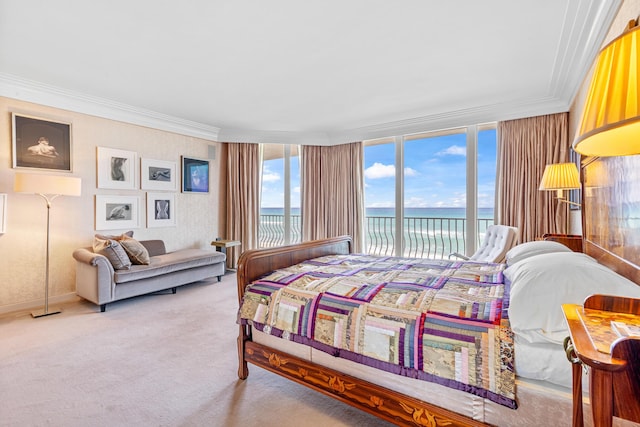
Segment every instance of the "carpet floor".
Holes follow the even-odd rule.
[[[133,298],[108,305],[106,313],[100,313],[98,307],[85,301],[63,304],[61,314],[34,319],[28,312],[6,314],[0,317],[0,426],[328,426],[387,426],[391,425],[370,415],[252,365],[248,379],[244,381],[237,379],[236,320],[237,303],[235,274],[224,275],[222,282],[204,281],[180,287],[176,294],[162,293]]]

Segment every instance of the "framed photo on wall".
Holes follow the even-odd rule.
[[[112,196],[96,195],[95,218],[95,230],[133,229],[139,227],[139,197],[135,196]]]
[[[12,146],[13,168],[26,168],[47,169],[70,172],[72,171],[71,123],[62,122],[33,117],[12,112]]]
[[[176,226],[176,216],[175,193],[161,193],[147,192],[147,227],[167,227]]]
[[[136,166],[137,152],[101,147],[97,147],[97,187],[105,189],[127,189],[136,190]]]
[[[182,192],[199,193],[209,193],[209,160],[190,158],[182,156]]]
[[[141,158],[141,189],[148,190],[177,191],[177,185],[178,177],[176,172],[177,168],[176,162],[149,159],[147,158]]]

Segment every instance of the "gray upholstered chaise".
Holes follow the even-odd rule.
[[[225,265],[226,255],[212,250],[200,249],[183,249],[167,253],[163,240],[139,241],[149,251],[150,265],[132,265],[130,269],[115,270],[107,257],[94,253],[91,247],[74,250],[73,256],[76,260],[76,294],[100,306],[102,313],[106,308],[106,304],[123,299],[163,290],[170,289],[175,293],[178,286],[217,276],[219,282],[225,271]]]

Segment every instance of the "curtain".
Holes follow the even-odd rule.
[[[364,159],[363,142],[331,146],[301,146],[301,154],[302,240],[313,240],[344,235],[349,235],[353,238],[354,252],[362,252],[364,245],[364,178],[363,173]]]
[[[238,143],[227,143],[227,173],[226,228],[226,239],[241,241],[241,246],[228,248],[227,255],[227,264],[228,268],[234,268],[242,251],[258,247],[258,233],[260,213],[260,192],[261,188],[260,181],[261,175],[260,150],[258,144]]]
[[[519,231],[519,243],[532,241],[546,233],[568,233],[567,223],[568,205],[554,199],[555,192],[543,191],[538,190],[544,169],[547,164],[569,162],[568,112],[550,115],[500,122],[498,126],[498,155],[496,183],[496,220],[498,224],[503,224],[517,227]]]

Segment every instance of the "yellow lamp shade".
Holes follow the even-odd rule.
[[[599,56],[586,100],[580,124],[578,136],[573,144],[574,150],[581,154],[591,156],[616,156],[640,154],[640,94],[638,88],[640,53],[640,28],[635,21],[631,21],[627,30],[603,49]]]
[[[557,164],[550,164],[546,166],[543,175],[540,185],[539,190],[544,191],[553,190],[580,189],[580,183],[578,171],[575,163],[559,163]]]

